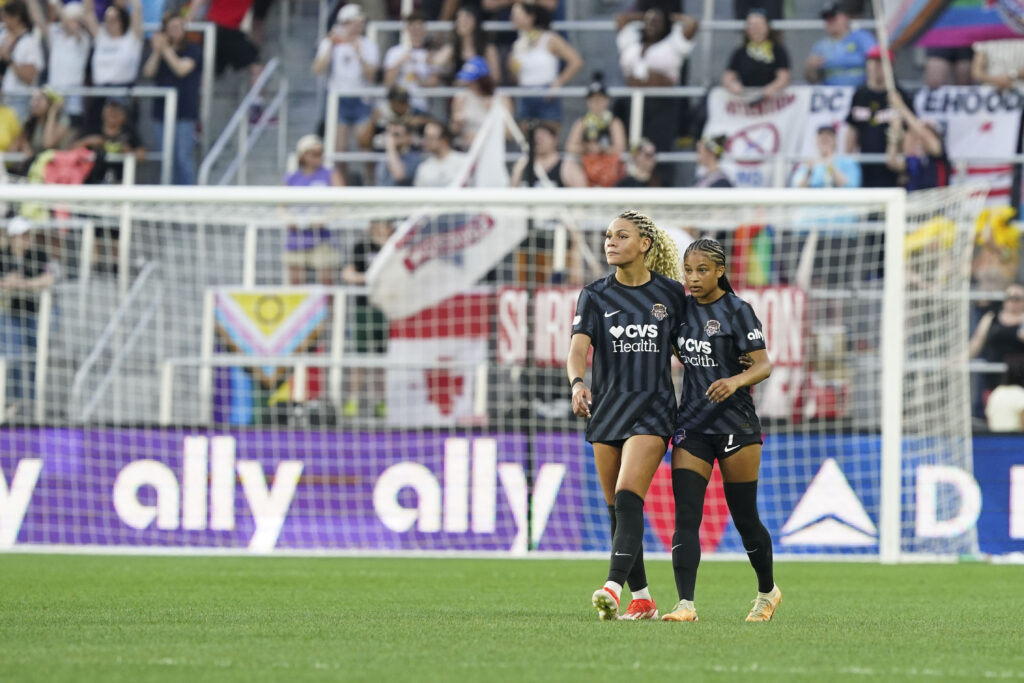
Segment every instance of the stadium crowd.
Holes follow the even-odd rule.
[[[388,92],[380,100],[355,94],[338,99],[336,151],[376,152],[375,161],[326,164],[322,130],[304,130],[296,148],[297,167],[286,174],[286,185],[367,185],[441,187],[452,181],[495,99],[508,110],[533,142],[535,167],[528,170],[525,155],[511,167],[511,183],[572,187],[730,187],[727,138],[705,135],[707,97],[646,97],[639,140],[628,141],[630,102],[609,96],[610,84],[660,89],[692,82],[693,50],[702,28],[678,0],[624,0],[615,20],[614,46],[600,63],[586,62],[569,35],[552,29],[552,22],[566,17],[566,0],[419,0],[412,11],[400,16],[398,0],[359,3],[342,0],[332,8],[321,36],[309,36],[309,68],[336,92],[382,85]],[[173,156],[173,183],[195,184],[202,52],[196,38],[185,31],[188,20],[207,20],[216,26],[215,71],[219,75],[231,67],[253,82],[262,72],[265,25],[271,0],[136,0],[7,0],[0,8],[0,152],[20,154],[7,168],[30,175],[59,152],[84,149],[145,159],[143,128],[162,141],[164,110],[160,99],[142,122],[138,102],[130,98],[62,95],[64,89],[85,86],[128,86],[149,82],[178,91]],[[746,28],[712,84],[757,103],[801,82],[856,87],[841,138],[834,126],[817,129],[816,154],[787,170],[787,184],[796,187],[903,187],[915,191],[948,184],[951,172],[942,127],[914,112],[907,87],[887,88],[882,53],[872,32],[853,27],[866,11],[864,2],[830,2],[818,7],[822,35],[804,55],[790,48],[772,22],[788,18],[785,2],[733,2],[733,14]],[[927,51],[919,81],[924,87],[975,83],[1003,90],[1017,87],[1024,74],[1024,41],[1001,40]],[[289,236],[287,261],[292,282],[338,282],[341,262],[324,230],[310,228]],[[980,290],[1002,291],[1020,279],[1020,240],[1004,236],[999,244],[980,232],[975,274]],[[367,37],[368,21],[401,19],[402,35],[389,44]],[[693,150],[698,160],[693,171],[659,160],[659,154]],[[503,86],[553,89],[552,96],[509,96]],[[997,314],[998,301],[975,305],[975,323]],[[90,179],[119,183],[121,170],[115,163]],[[426,95],[434,86],[453,86],[457,93],[445,102]],[[580,102],[553,91],[582,83],[587,89]],[[485,21],[508,21],[513,29],[489,33],[482,28]],[[429,31],[428,21],[451,21],[450,30]],[[885,161],[858,162],[856,154],[884,156]],[[259,102],[250,113],[255,121],[263,111]],[[143,23],[160,25],[147,33]]]

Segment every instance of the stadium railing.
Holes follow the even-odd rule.
[[[214,164],[218,161],[232,138],[236,138],[235,157],[213,184],[227,185],[237,178],[237,184],[246,184],[248,155],[260,138],[270,122],[277,119],[277,167],[283,167],[287,156],[288,83],[282,68],[278,82],[277,92],[263,110],[250,131],[250,110],[261,98],[272,78],[281,68],[280,58],[275,57],[266,64],[260,75],[240,102],[232,116],[200,164],[197,181],[200,186],[210,184]]]

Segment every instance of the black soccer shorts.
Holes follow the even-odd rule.
[[[712,465],[715,459],[724,460],[745,446],[753,444],[764,444],[761,433],[716,435],[696,433],[681,429],[677,429],[673,437],[673,447],[681,448]]]

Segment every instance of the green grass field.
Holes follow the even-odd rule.
[[[1024,568],[975,564],[882,567],[874,564],[778,563],[775,576],[785,596],[773,623],[748,625],[742,621],[756,590],[751,569],[743,563],[706,562],[698,582],[699,624],[599,622],[589,603],[590,592],[603,582],[605,561],[119,557],[0,555],[0,681],[317,681],[678,680],[933,680],[1024,679]],[[661,608],[675,603],[670,564],[662,560],[647,565],[653,593]]]

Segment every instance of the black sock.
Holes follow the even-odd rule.
[[[642,544],[640,549],[637,553],[633,566],[629,573],[627,580],[631,592],[646,588],[648,584],[646,576],[643,555],[643,549]],[[611,534],[613,538],[616,530],[616,518],[614,505],[607,505],[611,524]]]
[[[612,541],[612,554],[608,580],[624,585],[642,545],[644,524],[643,511],[644,500],[638,495],[628,490],[623,490],[616,493],[614,506],[616,518],[616,526]]]
[[[699,529],[702,519],[704,499],[708,480],[696,472],[684,469],[672,469],[672,480],[676,519],[672,545],[672,562],[677,592],[680,600],[694,600],[696,576],[701,556]]]
[[[749,482],[724,484],[724,492],[731,515],[758,580],[758,592],[769,593],[774,588],[772,540],[767,530],[761,522],[757,510],[756,500],[757,490],[757,481]]]

